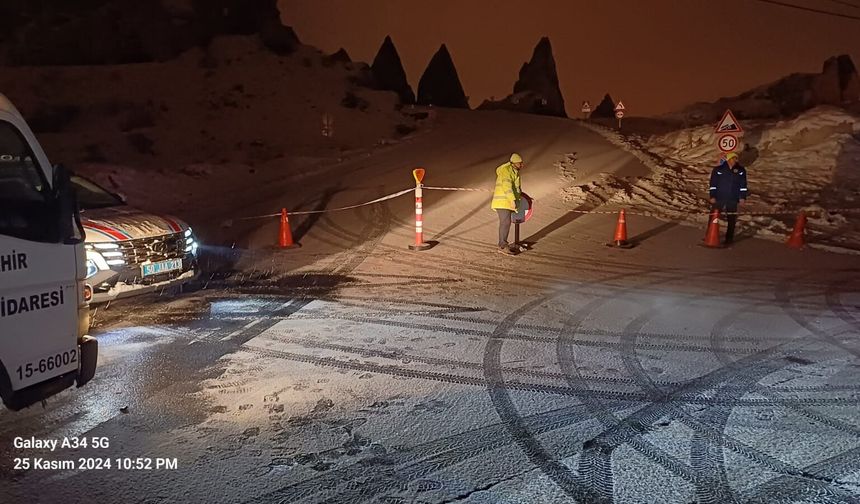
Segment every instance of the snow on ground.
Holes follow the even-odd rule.
[[[225,278],[205,277],[201,289],[175,301],[118,305],[95,317],[108,356],[91,386],[63,394],[44,422],[31,412],[27,428],[44,433],[73,429],[118,439],[110,456],[176,456],[182,464],[176,472],[24,473],[7,487],[14,502],[39,491],[75,503],[143,495],[156,502],[353,502],[590,502],[613,499],[617,502],[765,502],[778,495],[799,503],[823,494],[842,501],[855,497],[860,431],[857,420],[857,270],[852,258],[814,250],[798,252],[764,240],[742,240],[729,251],[697,247],[704,229],[676,225],[703,222],[712,141],[704,129],[688,131],[695,149],[684,151],[684,132],[653,138],[624,137],[577,121],[505,113],[416,109],[416,134],[389,143],[403,112],[381,104],[378,110],[338,110],[355,133],[334,147],[317,132],[322,101],[339,107],[347,71],[317,68],[318,53],[281,59],[247,50],[234,41],[216,58],[218,71],[186,63],[172,68],[198,87],[167,104],[166,118],[140,132],[155,141],[151,154],[134,154],[128,136],[91,102],[70,131],[47,135],[52,160],[75,155],[88,134],[117,159],[90,164],[91,170],[142,206],[174,212],[223,241],[209,241],[206,252],[235,259]],[[746,126],[758,156],[750,165],[756,207],[807,205],[835,177],[848,177],[856,155],[856,120],[821,108],[808,121]],[[515,150],[526,158],[522,187],[537,200],[535,215],[521,230],[535,250],[514,258],[493,252],[497,222],[486,192],[425,192],[425,238],[439,243],[426,253],[406,250],[414,238],[414,203],[409,196],[349,211],[290,219],[301,249],[276,251],[277,219],[238,220],[287,208],[304,210],[354,204],[410,187],[412,167],[426,167],[428,185],[491,189],[495,168]],[[170,82],[153,82],[149,65],[109,69],[83,83],[140,103],[147,95],[173,96]],[[632,214],[627,221],[634,249],[607,248],[620,206],[664,219]],[[305,106],[277,96],[284,85],[290,93],[320,92],[320,101]],[[785,224],[758,219],[740,227],[785,235]],[[65,83],[89,75],[88,69],[52,69],[43,75],[66,75]],[[763,177],[771,164],[791,172],[794,178]],[[235,106],[221,99],[239,84],[245,90]],[[140,89],[110,85],[111,71]],[[303,72],[321,72],[309,91]],[[283,81],[271,79],[271,69],[282,67]],[[579,209],[607,212],[590,216],[570,212]]]
[[[289,289],[290,281],[249,282],[239,303],[211,311],[221,329],[198,344],[206,345],[231,336],[240,346],[217,364],[220,374],[204,382],[199,396],[214,412],[202,424],[174,431],[176,441],[190,447],[203,431],[212,453],[194,453],[194,462],[226,477],[225,501],[296,502],[568,502],[584,488],[613,496],[616,502],[688,502],[737,494],[766,499],[774,480],[817,463],[823,478],[837,477],[839,463],[827,461],[834,455],[849,457],[860,446],[853,402],[854,359],[823,341],[854,347],[849,314],[824,311],[821,281],[837,290],[850,259],[813,251],[798,257],[774,243],[745,243],[743,253],[730,256],[693,246],[677,257],[667,252],[694,234],[689,229],[628,251],[596,250],[587,222],[570,226],[576,240],[542,239],[537,250],[516,259],[493,255],[475,232],[450,236],[428,253],[406,253],[410,229],[397,223],[398,204],[391,204],[393,226],[374,244],[317,264],[317,280],[306,279],[305,288]],[[300,255],[313,256],[325,239],[349,247],[364,218],[337,216],[323,218],[300,250],[266,256],[275,261],[301,262]],[[790,492],[800,500],[808,492],[827,491],[840,498],[851,495],[841,477],[832,485],[815,485],[799,477]],[[830,308],[854,306],[855,294],[840,294]],[[728,473],[724,485],[703,480],[720,469]],[[437,213],[430,233],[451,225]],[[462,225],[468,229],[486,219],[479,214]],[[718,456],[707,440],[720,439]],[[189,484],[172,480],[170,488],[183,489]],[[228,446],[231,457],[225,460],[219,446]],[[796,324],[810,324],[814,338]]]
[[[746,216],[750,228],[768,238],[783,240],[793,227],[796,213],[805,209],[809,214],[809,235],[814,246],[832,247],[844,250],[860,250],[860,118],[837,108],[819,107],[790,120],[775,122],[743,122],[746,133],[742,138],[741,162],[748,168],[751,196],[744,211],[752,212],[778,212],[775,216]],[[649,136],[634,133],[625,135],[601,126],[585,122],[585,126],[599,133],[616,145],[632,153],[652,170],[651,174],[634,182],[607,175],[589,185],[568,188],[567,195],[571,203],[600,204],[631,209],[650,215],[701,224],[706,220],[708,178],[718,155],[712,127],[705,126]]]
[[[269,305],[218,316],[238,329],[239,350],[222,358],[223,373],[205,382],[200,396],[217,411],[202,424],[212,444],[234,445],[235,458],[227,462],[204,458],[212,467],[249,467],[243,476],[256,482],[251,500],[302,502],[567,502],[612,497],[616,502],[730,500],[733,495],[767,499],[775,480],[815,464],[828,478],[836,474],[831,453],[849,456],[859,447],[857,426],[839,413],[850,395],[853,360],[819,343],[830,338],[852,338],[844,317],[822,311],[819,280],[835,289],[851,261],[813,250],[799,256],[777,244],[751,240],[728,252],[695,247],[701,232],[633,216],[630,227],[650,237],[630,252],[605,248],[615,215],[570,216],[566,189],[612,170],[611,179],[635,181],[642,173],[635,159],[575,123],[507,115],[445,111],[435,132],[375,157],[374,170],[363,172],[367,197],[401,187],[411,160],[420,159],[433,185],[483,187],[492,185],[492,168],[508,147],[527,140],[524,188],[537,197],[539,212],[524,228],[524,236],[538,241],[535,250],[513,259],[491,253],[495,224],[486,193],[425,193],[425,234],[440,244],[426,253],[409,253],[404,246],[412,241],[411,199],[405,198],[343,214],[326,214],[313,225],[298,251],[260,253],[244,269],[291,268],[290,277],[267,279],[243,291]],[[788,492],[799,499],[821,490],[843,498],[852,492],[841,479],[829,487],[794,480]],[[253,232],[247,246],[258,247],[270,241],[276,227],[269,223]],[[457,128],[476,131],[486,132],[465,144],[455,142]],[[834,424],[834,432],[806,426],[810,416]],[[357,197],[348,191],[329,202],[333,207]],[[193,439],[199,432],[194,427],[177,433],[178,439]],[[797,324],[810,324],[819,339],[809,339]],[[720,470],[726,472],[725,483],[704,480]],[[495,161],[471,162],[498,149]],[[786,317],[786,306],[797,306],[797,318]],[[802,449],[795,451],[797,428],[802,430]],[[717,456],[707,439],[721,439]],[[848,307],[854,298],[846,294],[839,302]],[[817,280],[805,279],[805,271],[814,269]],[[783,306],[772,297],[788,296]],[[439,154],[440,143],[452,148]]]
[[[515,258],[494,253],[497,220],[485,192],[425,192],[425,238],[439,243],[425,253],[407,250],[414,237],[414,201],[408,196],[353,210],[290,220],[304,247],[285,251],[274,249],[277,219],[238,222],[225,231],[234,235],[238,260],[230,276],[175,301],[116,305],[97,317],[105,346],[117,343],[93,384],[52,401],[49,422],[32,413],[25,430],[47,437],[64,417],[77,429],[116,440],[109,456],[168,456],[181,461],[176,472],[19,473],[7,488],[16,503],[37,488],[41,495],[63,496],[67,502],[116,501],[118,497],[143,496],[153,501],[344,503],[470,502],[693,502],[767,501],[776,494],[800,503],[822,493],[844,501],[853,497],[860,441],[856,391],[857,270],[854,258],[815,250],[795,251],[765,240],[743,240],[730,250],[697,247],[703,231],[633,214],[627,223],[638,246],[627,251],[608,247],[616,215],[574,215],[565,191],[606,174],[633,185],[650,170],[634,156],[574,121],[497,112],[440,111],[431,130],[363,156],[332,163],[297,186],[285,182],[262,188],[236,187],[235,201],[258,199],[252,206],[233,209],[236,217],[270,212],[283,205],[328,208],[366,201],[410,186],[412,167],[425,166],[429,185],[492,188],[495,167],[516,150],[526,159],[522,187],[537,199],[535,215],[521,230],[535,249]],[[338,170],[349,173],[350,186],[339,187]],[[106,413],[86,415],[90,399]],[[120,399],[131,406],[125,414],[114,409]],[[137,342],[149,342],[143,355],[137,353]]]
[[[395,93],[375,91],[354,84],[361,76],[359,63],[332,63],[315,48],[303,47],[290,56],[279,56],[262,47],[257,37],[217,37],[207,50],[193,49],[175,60],[155,63],[88,67],[9,67],[0,72],[0,91],[7,95],[30,123],[52,162],[63,164],[128,197],[129,203],[154,211],[172,212],[192,221],[227,212],[260,201],[258,191],[289,179],[295,185],[327,168],[349,160],[366,158],[372,151],[403,141],[428,126],[434,112],[397,106]],[[332,118],[333,137],[322,135],[323,119],[326,114]]]

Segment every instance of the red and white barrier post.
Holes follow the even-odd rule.
[[[422,183],[425,172],[424,168],[418,168],[413,170],[413,176],[416,182],[415,195],[415,226],[416,235],[414,244],[407,247],[411,250],[420,251],[431,248],[432,244],[424,242],[423,237],[423,185]]]

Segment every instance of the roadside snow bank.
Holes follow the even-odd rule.
[[[804,210],[810,213],[808,235],[813,246],[860,251],[860,118],[837,108],[818,107],[792,120],[742,123],[746,133],[741,139],[740,159],[748,169],[751,195],[745,209],[752,214],[774,212],[778,215],[749,215],[741,217],[745,231],[782,241],[791,230],[797,211]],[[638,158],[652,170],[651,174],[632,183],[607,175],[590,185],[566,189],[566,198],[575,204],[594,203],[622,206],[644,214],[699,224],[705,222],[707,215],[707,190],[711,169],[718,161],[715,136],[710,126],[698,127],[647,137],[632,134],[627,136],[595,124],[582,124]]]

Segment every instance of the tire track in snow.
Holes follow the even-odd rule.
[[[605,488],[590,480],[589,474],[581,475],[575,474],[555,457],[547,452],[518,411],[510,395],[511,383],[506,383],[501,368],[501,352],[504,339],[497,336],[503,336],[525,315],[547,301],[562,295],[563,291],[543,296],[523,305],[506,317],[494,330],[494,336],[486,343],[484,357],[484,372],[490,396],[500,419],[507,426],[510,436],[515,440],[529,460],[568,495],[578,501],[600,504],[612,502],[611,485],[608,496]],[[586,406],[585,415],[593,417],[591,411],[592,406],[587,399],[575,394]]]
[[[860,319],[847,308],[843,303],[841,298],[845,290],[845,285],[856,285],[857,278],[848,278],[843,280],[832,282],[828,285],[825,295],[826,303],[829,309],[845,322],[850,324],[860,332]],[[857,288],[848,292],[858,293]]]
[[[470,336],[485,338],[493,337],[493,332],[489,330],[449,327],[413,322],[405,322],[389,319],[381,319],[356,315],[322,314],[317,316],[304,314],[294,318],[294,320],[341,320],[406,329],[418,330],[449,335]],[[701,353],[709,353],[712,349],[703,345],[676,343],[637,343],[637,348],[647,350]],[[536,336],[518,332],[512,332],[499,337],[506,340],[511,340],[547,343],[556,343],[557,339],[549,336]],[[598,340],[575,339],[571,341],[571,345],[599,348],[619,348],[623,343]],[[606,331],[583,329],[578,329],[574,335],[599,335],[616,336],[623,338],[629,334],[624,332],[616,333]],[[725,353],[743,355],[756,353],[761,350],[753,348],[740,347],[722,349]],[[481,324],[485,322],[475,320],[471,323]]]
[[[764,483],[745,490],[740,495],[742,502],[753,504],[770,504],[774,502],[807,502],[845,504],[859,504],[860,500],[856,493],[856,482],[853,490],[849,488],[843,488],[837,485],[848,485],[837,479],[839,475],[849,474],[857,470],[860,465],[860,447],[843,451],[826,459],[809,465],[803,468],[804,473],[810,475],[809,479],[790,476],[784,476],[772,479]]]
[[[452,381],[456,383],[457,381],[455,376],[453,380],[449,379],[450,380],[442,380],[445,381]],[[324,365],[326,364],[324,359],[320,360],[320,362]],[[373,368],[361,368],[364,369],[368,369],[373,370]],[[299,360],[306,361],[307,361],[307,359],[301,359]],[[471,383],[474,384],[474,383],[475,382]]]
[[[647,432],[647,426],[665,416],[674,406],[674,402],[666,399],[676,399],[678,392],[696,390],[703,391],[732,378],[734,372],[748,373],[751,371],[735,363],[692,380],[679,389],[674,390],[658,403],[653,403],[639,410],[623,420],[615,419],[618,423],[592,441],[586,448],[592,448],[594,458],[602,460],[598,463],[592,463],[593,467],[606,467],[614,447],[627,443],[675,474],[695,483],[699,478],[686,472],[684,465],[658,452],[653,452],[648,445],[640,445],[638,441],[643,433]],[[699,428],[698,432],[705,434],[714,442],[718,442],[757,462],[780,472],[798,473],[796,469],[790,467],[773,458],[750,449],[714,431]],[[566,338],[562,337],[559,341],[559,363],[565,373],[571,375],[570,385],[577,387],[578,368],[574,364],[574,355],[570,346],[565,344]],[[739,362],[753,364],[766,362],[770,355],[787,343],[775,346],[746,358]],[[601,410],[601,405],[596,399],[584,398],[598,413],[603,424],[611,425],[613,416]],[[578,311],[570,320],[572,322],[584,319],[601,301],[597,300]],[[591,475],[591,480],[600,481],[603,477],[604,483],[599,484],[599,488],[611,488],[611,481],[605,482],[612,474]],[[719,401],[720,405],[741,405],[746,400],[730,399]],[[688,426],[697,427],[696,422],[687,422]]]
[[[785,313],[801,327],[805,329],[815,336],[820,340],[824,341],[850,354],[856,358],[860,358],[860,348],[841,341],[830,331],[820,329],[813,323],[799,310],[793,305],[786,289],[776,289],[776,300]],[[835,305],[830,308],[838,315],[846,312]],[[857,320],[849,316],[847,321],[852,327],[857,327]],[[828,290],[833,291],[831,286]]]
[[[323,357],[245,345],[237,350],[262,356],[299,362],[325,367],[330,367],[365,372],[463,385],[484,387],[494,384],[484,379],[450,373],[412,369],[400,366],[342,360],[329,357]],[[719,401],[700,395],[678,395],[672,400],[685,404],[708,405],[730,405],[756,407],[790,405],[822,406],[827,405],[860,405],[860,398],[793,398],[761,399],[750,398]],[[578,388],[526,382],[506,382],[506,386],[512,390],[534,392],[561,396],[597,398],[610,401],[648,402],[648,396],[642,393],[632,392],[595,390],[588,388]]]
[[[697,432],[693,438],[691,449],[691,457],[694,461],[694,466],[705,481],[709,483],[704,492],[697,488],[697,497],[706,497],[703,502],[737,502],[737,497],[729,485],[724,463],[723,445],[710,442]],[[856,427],[806,408],[796,405],[784,405],[784,407],[831,428],[855,437],[860,437],[860,428]],[[719,408],[711,408],[705,412],[703,420],[724,432],[732,410]],[[736,314],[728,314],[714,326],[712,333],[712,341],[717,348],[730,327],[737,321]],[[733,379],[725,386],[719,389],[715,398],[723,399],[732,393],[730,387],[738,385],[738,379]],[[748,385],[751,386],[765,377],[768,373],[763,373],[758,376],[751,375],[740,378],[742,388]],[[751,387],[754,391],[767,397],[775,397],[774,388],[766,387]],[[714,355],[724,366],[732,363],[723,352],[715,351]],[[770,372],[775,372],[784,367],[775,366]],[[748,312],[752,306],[747,306],[741,312]],[[716,499],[709,498],[715,493]],[[710,489],[718,489],[712,493]]]
[[[512,434],[531,461],[554,482],[573,498],[597,502],[613,502],[613,486],[611,470],[611,450],[602,445],[586,442],[583,446],[579,474],[575,474],[545,449],[523,424],[521,417],[509,394],[510,383],[505,382],[501,370],[500,357],[504,338],[496,337],[487,342],[484,356],[485,376],[492,385],[489,390],[498,414],[510,428]],[[637,451],[684,477],[691,477],[685,467],[669,455],[644,440],[635,443]],[[607,411],[606,405],[597,400],[591,393],[583,391],[575,394],[587,407],[587,414],[604,425],[611,424],[618,418]],[[570,291],[566,290],[540,298],[538,303],[528,303],[503,320],[495,330],[494,335],[502,336],[508,332],[524,314],[544,302],[558,297]],[[567,382],[574,390],[588,387],[571,379],[570,366],[565,367],[563,351],[564,330],[560,330],[558,340],[559,365],[568,377]],[[596,307],[605,303],[606,299],[599,299],[589,303],[577,312],[581,316],[590,312]],[[565,328],[569,327],[568,320],[565,324]]]
[[[329,491],[328,499],[336,495],[344,502],[356,502],[351,493],[356,486],[349,487],[348,482],[361,480],[361,486],[372,482],[376,494],[391,490],[409,480],[427,476],[451,466],[511,445],[513,441],[506,435],[507,429],[503,424],[497,423],[412,446],[394,447],[392,452],[367,458],[346,467],[333,470],[325,474],[278,489],[261,498],[255,498],[252,502],[294,502]],[[578,414],[583,406],[571,406],[527,416],[523,419],[536,434],[543,434],[578,425]],[[368,468],[396,468],[393,473],[389,470],[376,471],[371,482],[367,482]],[[337,488],[346,483],[348,488]],[[371,497],[367,491],[362,497]]]

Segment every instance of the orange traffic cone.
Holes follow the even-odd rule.
[[[279,244],[280,248],[291,248],[298,247],[301,246],[293,241],[287,211],[284,207],[281,212],[279,238]]]
[[[803,248],[806,242],[805,239],[805,230],[807,218],[804,212],[800,212],[797,216],[794,228],[786,243],[789,248],[795,249],[799,249]]]
[[[626,213],[624,209],[620,209],[613,242],[607,245],[620,248],[630,248],[634,245],[627,241]]]
[[[709,221],[703,245],[706,247],[719,248],[720,246],[719,215],[719,209],[713,209],[710,214]]]

